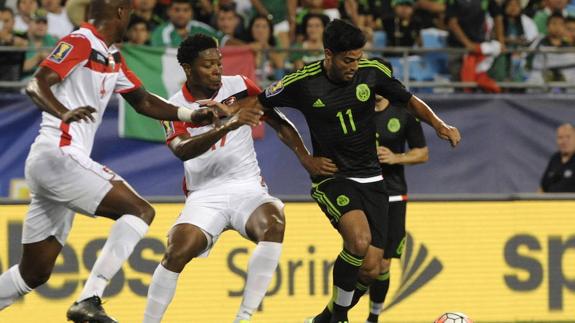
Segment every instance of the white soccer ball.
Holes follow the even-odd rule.
[[[433,322],[436,323],[473,323],[473,320],[466,315],[462,313],[458,312],[448,312],[443,314]]]

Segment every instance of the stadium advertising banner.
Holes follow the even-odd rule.
[[[477,322],[513,322],[518,321],[541,322],[575,322],[575,201],[514,201],[510,202],[412,202],[408,208],[408,238],[402,262],[396,261],[392,266],[390,291],[386,301],[387,307],[381,318],[384,322],[431,322],[443,312],[452,311],[464,312]],[[281,262],[259,312],[254,316],[253,323],[296,323],[321,310],[329,299],[332,261],[341,249],[340,240],[318,208],[312,203],[291,203],[286,206],[287,230]],[[253,245],[234,233],[224,233],[209,257],[193,260],[181,276],[175,298],[166,315],[165,322],[231,322],[238,308],[246,276],[245,268]],[[53,276],[48,283],[18,303],[0,313],[0,322],[64,322],[66,309],[77,297],[111,225],[111,221],[77,216],[68,244],[58,260]],[[180,204],[156,204],[157,216],[148,235],[136,248],[128,262],[110,284],[104,297],[106,310],[124,323],[141,322],[145,305],[145,297],[150,278],[165,249],[165,235],[181,209]],[[0,269],[4,271],[18,260],[23,216],[26,211],[26,206],[0,206]],[[351,322],[364,322],[367,315],[367,300],[363,299],[352,311],[350,316]]]

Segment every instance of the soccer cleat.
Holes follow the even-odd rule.
[[[75,302],[68,310],[66,315],[68,320],[77,323],[118,323],[117,320],[107,315],[105,311],[102,306],[102,302],[99,296],[93,296],[79,302]]]

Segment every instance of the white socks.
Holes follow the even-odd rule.
[[[252,254],[248,263],[247,274],[247,279],[242,302],[236,318],[235,322],[242,320],[249,320],[254,312],[258,307],[263,299],[274,274],[280,258],[282,247],[281,243],[265,241],[261,241],[257,245]]]
[[[163,316],[174,296],[179,275],[179,273],[173,272],[168,270],[159,264],[154,272],[151,283],[148,290],[147,301],[144,317],[144,323],[158,323],[162,321]]]
[[[108,282],[117,272],[122,266],[132,252],[135,246],[143,237],[146,233],[149,226],[141,219],[133,215],[126,214],[119,218],[114,224],[111,229],[107,240],[96,262],[93,267],[89,277],[78,300],[78,302],[96,295],[101,297]]]
[[[28,293],[33,290],[25,282],[21,276],[18,265],[14,265],[7,271],[0,275],[0,311],[5,308],[12,304],[16,299]]]

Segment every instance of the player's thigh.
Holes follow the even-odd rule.
[[[108,207],[100,208],[102,202],[108,194],[116,185],[112,181],[121,183],[123,179],[108,168],[92,160],[89,156],[68,152],[62,149],[45,149],[39,154],[35,154],[27,160],[26,169],[27,180],[31,185],[31,191],[52,200],[64,204],[69,208],[81,213],[89,215],[96,215],[98,211],[104,216],[116,218],[130,211],[135,212],[134,208],[125,208],[125,201],[138,201],[142,199],[128,189],[123,190],[125,199],[114,199],[108,203]]]
[[[358,184],[358,189],[360,193],[364,211],[369,225],[372,238],[371,243],[374,247],[384,249],[387,240],[389,228],[389,198],[383,181],[379,181],[375,182]]]
[[[405,232],[406,210],[406,201],[389,202],[389,223],[387,233],[388,236],[386,241],[384,257],[388,259],[395,258],[400,258],[404,249],[406,230]]]
[[[142,218],[146,223],[151,224],[155,214],[154,210],[151,205],[132,189],[132,187],[122,180],[118,181],[114,180],[110,181],[111,187],[99,204],[95,212],[96,215],[113,219],[117,219],[125,214],[130,214]]]
[[[41,285],[47,281],[51,274],[58,256],[62,249],[62,245],[54,236],[50,236],[42,241],[31,243],[27,243],[23,244],[23,248],[22,255],[19,267],[22,277],[29,287],[35,288]]]
[[[285,229],[285,217],[283,212],[284,204],[278,199],[270,195],[266,187],[257,182],[251,183],[243,183],[237,184],[230,188],[230,200],[229,207],[231,227],[240,233],[244,237],[253,241],[258,241],[267,240],[277,242],[283,241],[283,236]]]
[[[187,263],[199,255],[208,248],[208,239],[205,232],[200,228],[192,224],[182,223],[174,226],[168,233],[168,244],[166,253],[162,262],[163,266],[172,271],[177,272],[181,272]]]
[[[249,239],[255,242],[264,241],[282,242],[284,235],[286,222],[285,221],[285,216],[283,210],[283,204],[272,202],[268,202],[259,205],[250,215],[245,225],[245,231]]]
[[[33,193],[31,197],[31,201],[23,224],[22,244],[32,244],[38,242],[43,241],[52,236],[57,240],[60,245],[64,245],[66,241],[73,224],[75,212],[62,203],[54,201],[39,194]]]

